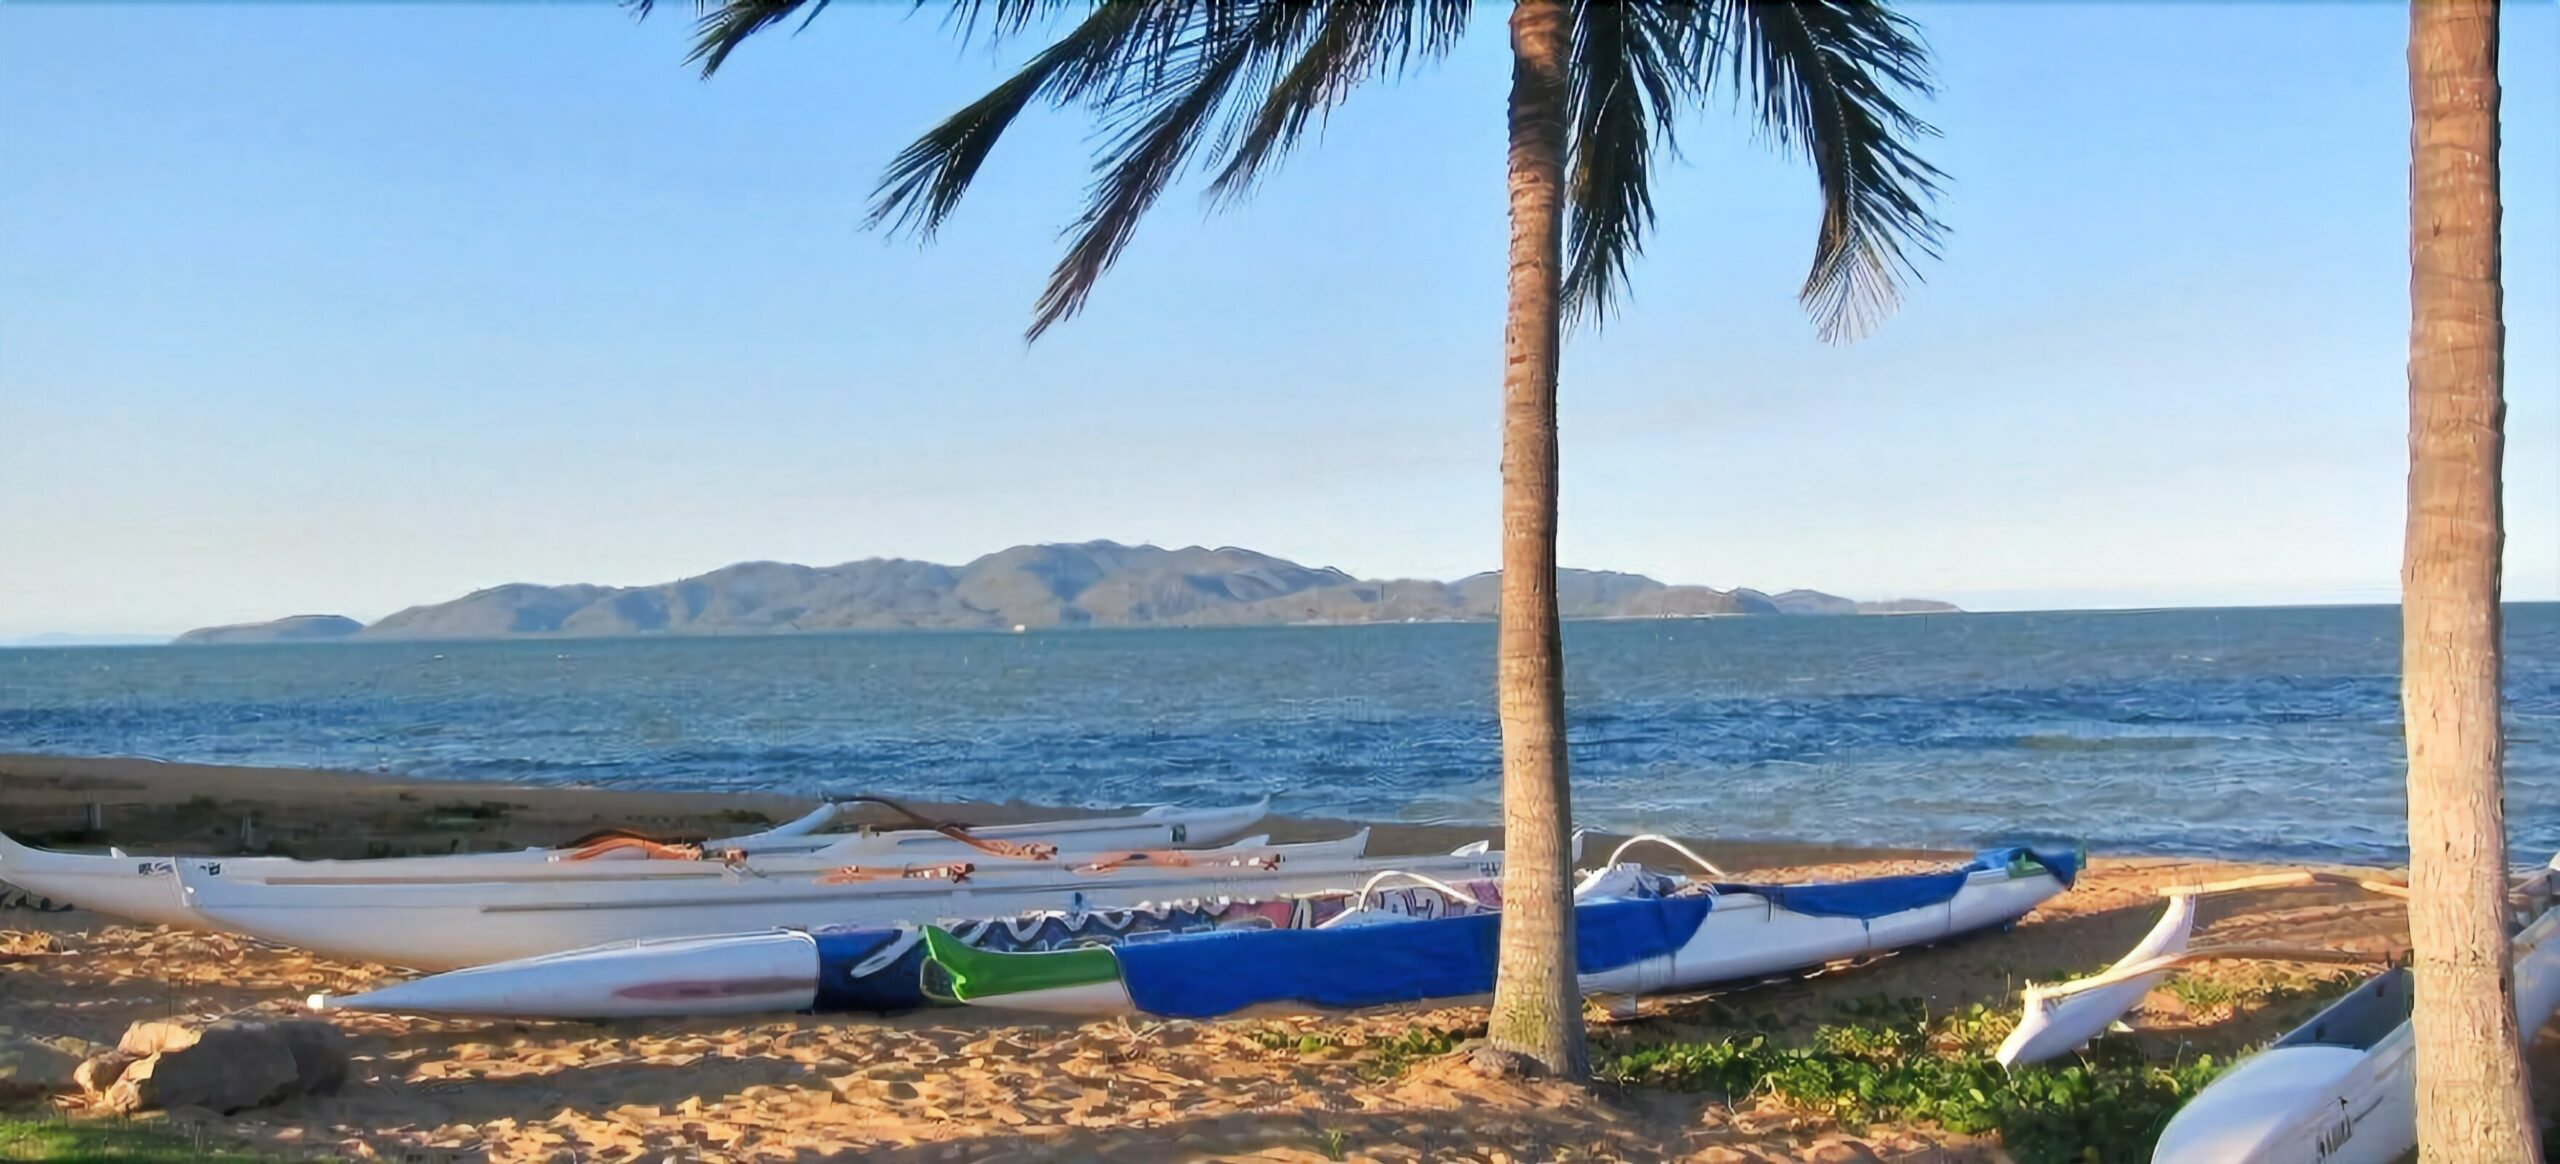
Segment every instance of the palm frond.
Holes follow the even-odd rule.
[[[1931,92],[1925,51],[1911,25],[1874,0],[1575,0],[1570,64],[1566,308],[1573,318],[1604,323],[1655,220],[1649,186],[1681,110],[1729,79],[1773,139],[1815,163],[1824,208],[1814,258],[1799,295],[1826,339],[1855,338],[1891,312],[1920,258],[1934,257],[1944,230],[1929,207],[1942,177],[1911,145],[1936,132],[1899,103],[1901,94]],[[1363,83],[1446,53],[1465,31],[1473,0],[951,0],[941,8],[966,39],[1002,40],[1081,6],[1091,10],[1015,74],[920,137],[895,157],[874,192],[870,222],[929,235],[953,212],[999,139],[1032,103],[1087,105],[1101,121],[1096,177],[1029,328],[1033,337],[1078,311],[1172,180],[1200,155],[1219,160],[1208,192],[1213,204],[1235,201]],[[831,0],[695,0],[699,18],[692,57],[709,76],[747,39],[797,15],[805,27]],[[655,0],[622,0],[644,17]]]
[[[1815,256],[1800,296],[1825,339],[1852,339],[1867,332],[1897,305],[1902,281],[1919,277],[1915,256],[1934,258],[1944,230],[1929,208],[1943,174],[1920,157],[1909,143],[1936,131],[1901,105],[1893,92],[1931,93],[1925,48],[1912,25],[1874,0],[1728,0],[1734,8],[1722,17],[1696,21],[1693,44],[1701,76],[1727,64],[1762,123],[1783,145],[1803,151],[1815,165],[1825,206]]]
[[[716,72],[736,48],[748,39],[807,5],[801,24],[803,28],[828,6],[829,0],[694,0],[697,22],[696,44],[687,56],[688,63],[701,63],[706,77]],[[913,8],[940,10],[947,26],[956,29],[963,43],[983,37],[990,44],[1001,43],[1038,20],[1072,8],[1090,6],[1095,0],[913,0]],[[654,12],[657,0],[617,0],[638,19],[645,20]]]
[[[1568,317],[1601,324],[1623,289],[1629,265],[1638,254],[1655,217],[1650,190],[1653,149],[1676,150],[1672,129],[1680,98],[1694,90],[1683,70],[1682,43],[1691,6],[1626,4],[1605,0],[1581,0],[1576,4],[1569,51],[1567,211],[1568,252],[1563,294]]]
[[[1036,21],[1078,7],[1089,7],[1094,0],[913,0],[914,9],[938,8],[943,11],[946,25],[956,29],[963,43],[980,38],[982,26],[987,43],[999,43],[1017,34]]]
[[[1328,5],[1307,44],[1290,68],[1279,74],[1226,152],[1229,159],[1209,186],[1213,202],[1230,203],[1241,198],[1265,169],[1300,141],[1309,124],[1345,100],[1362,81],[1407,67],[1416,57],[1435,58],[1444,55],[1462,36],[1473,7],[1471,0],[1414,0],[1405,3],[1355,2]]]
[[[1320,9],[1301,0],[1267,0],[1261,3],[1195,6],[1189,30],[1148,53],[1146,68],[1120,70],[1120,82],[1103,95],[1103,131],[1110,139],[1097,162],[1098,177],[1089,192],[1086,209],[1069,231],[1070,244],[1036,307],[1031,338],[1080,310],[1101,275],[1117,260],[1139,221],[1205,140],[1240,78],[1271,72],[1311,25]]]
[[[896,155],[875,188],[869,222],[930,236],[956,207],[1002,134],[1037,99],[1059,104],[1078,100],[1109,84],[1116,66],[1134,52],[1151,8],[1163,7],[1154,0],[1107,0],[1007,80],[932,128]]]
[[[713,75],[745,40],[807,8],[803,26],[825,9],[830,0],[711,0],[698,4],[694,46],[685,60],[698,64],[705,79]],[[639,0],[645,16],[647,0]]]

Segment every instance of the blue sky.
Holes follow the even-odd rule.
[[[1495,565],[1505,59],[1494,11],[1452,60],[1360,95],[1249,205],[1209,217],[1191,186],[1167,199],[1085,314],[1028,348],[1019,336],[1083,182],[1086,123],[1069,113],[1027,123],[933,247],[862,231],[861,203],[890,153],[1019,58],[959,47],[931,17],[842,3],[801,36],[755,43],[707,85],[683,68],[684,10],[638,25],[610,7],[0,5],[0,633],[162,630],[316,610],[367,617],[506,580],[655,582],[747,558],[826,562],[878,555],[957,561],[1018,541],[1092,539],[1243,545],[1370,575],[1458,576]],[[1793,302],[1815,223],[1813,179],[1719,110],[1690,127],[1627,313],[1566,355],[1564,560],[1687,582],[1950,598],[1976,608],[2394,601],[2405,466],[2405,13],[2395,6],[1916,6],[1938,56],[1949,247],[1896,319],[1854,347],[1821,345]],[[2551,5],[2517,5],[2506,35],[2510,595],[2560,598],[2560,24]]]

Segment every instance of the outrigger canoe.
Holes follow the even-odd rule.
[[[729,1015],[781,1012],[894,1013],[942,1003],[947,990],[935,986],[920,927],[791,929],[619,944],[459,970],[346,996],[314,995],[307,1002],[312,1010],[578,1020]],[[1499,884],[1480,879],[1455,881],[1458,897],[1411,884],[1254,899],[1195,899],[1135,908],[1071,913],[1057,911],[945,924],[959,940],[982,950],[1031,951],[1146,942],[1178,934],[1243,929],[1307,929],[1323,925],[1357,906],[1438,918],[1498,908]]]
[[[2386,1164],[2403,1159],[2417,1148],[2410,973],[2405,967],[2382,973],[2207,1086],[2174,1115],[2155,1144],[2153,1164]],[[2552,905],[2560,886],[2560,856],[2518,891],[2541,912],[2514,940],[2515,1006],[2520,1028],[2528,1041],[2560,1010],[2560,908]]]
[[[336,956],[427,970],[446,970],[638,940],[773,929],[916,924],[943,918],[984,918],[1044,910],[1087,911],[1198,897],[1261,897],[1348,887],[1383,869],[1417,867],[1436,876],[1481,877],[1498,873],[1501,858],[1478,843],[1444,858],[1360,859],[1366,831],[1338,841],[1264,847],[1023,861],[946,862],[919,866],[852,867],[819,874],[772,874],[749,867],[722,869],[716,877],[667,880],[632,878],[421,884],[277,884],[179,868],[176,872],[189,907],[218,928]]]
[[[205,921],[187,905],[170,876],[179,867],[201,875],[283,883],[370,884],[627,877],[718,877],[722,868],[742,861],[793,872],[859,864],[886,864],[974,855],[984,846],[1013,847],[1041,845],[1072,853],[1149,849],[1213,843],[1236,836],[1268,814],[1268,797],[1249,805],[1204,809],[1161,806],[1136,814],[961,829],[908,829],[847,834],[818,832],[839,818],[849,802],[835,800],[777,828],[678,848],[627,837],[607,837],[589,845],[497,853],[312,861],[281,857],[194,857],[72,853],[33,848],[0,836],[0,879],[55,900],[145,924],[203,929]],[[632,865],[639,858],[677,856],[700,859],[651,861],[645,869]]]
[[[1781,885],[1722,882],[1676,883],[1656,875],[1627,881],[1613,894],[1577,893],[1577,953],[1585,993],[1637,995],[1787,974],[2009,925],[2071,884],[2080,866],[2079,853],[2003,847],[1944,871],[1843,882]],[[928,955],[947,978],[950,998],[973,1005],[1085,1015],[1142,1013],[1162,1017],[1207,1018],[1270,1003],[1346,1008],[1481,994],[1492,988],[1500,917],[1489,913],[1429,920],[1359,910],[1318,929],[1203,933],[1104,948],[1008,953],[976,948],[949,929],[926,928]],[[1592,875],[1623,878],[1622,865]]]
[[[431,857],[386,869],[382,861],[318,862],[209,869],[206,873],[279,885],[410,885],[589,880],[717,880],[743,873],[767,876],[816,874],[849,866],[874,867],[967,860],[991,862],[1007,870],[1029,862],[1088,860],[1102,854],[1167,851],[1229,838],[1266,814],[1267,800],[1240,807],[1200,810],[1152,810],[1145,814],[976,829],[956,825],[822,837],[823,847],[749,853],[719,847],[718,843],[672,845],[635,837],[609,837],[545,861],[446,867]],[[1365,847],[1366,831],[1303,848],[1303,855],[1332,854],[1331,846],[1347,846],[1354,857]],[[1242,850],[1268,847],[1267,835],[1229,844]],[[634,859],[599,860],[600,855]]]
[[[509,852],[460,854],[350,861],[303,861],[286,857],[199,857],[136,855],[112,848],[105,854],[67,852],[27,846],[0,833],[0,879],[70,906],[143,923],[195,929],[203,924],[181,904],[167,875],[180,863],[240,870],[367,870],[367,875],[519,869],[560,861],[577,850],[532,848]],[[844,806],[831,802],[777,828],[705,843],[726,850],[765,852],[817,849],[845,839],[816,832],[839,818]],[[619,849],[598,856],[616,861],[644,855],[638,849]]]

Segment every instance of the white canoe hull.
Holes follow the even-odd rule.
[[[596,1020],[647,1017],[700,1017],[801,1011],[813,1006],[820,970],[818,946],[806,932],[786,930],[653,940],[580,950],[447,972],[346,997],[313,996],[309,1004],[316,1010]]]
[[[2405,1015],[2406,993],[2388,1001],[2366,994],[2407,989],[2406,971],[2392,971],[2314,1020],[2312,1025],[2246,1060],[2203,1090],[2171,1119],[2154,1148],[2153,1164],[2393,1164],[2417,1149],[2412,1029],[2405,1020],[2366,1048],[2304,1040],[2323,1022],[2354,1022],[2353,1007],[2391,1005]],[[2560,909],[2547,913],[2517,937],[2516,1006],[2520,1026],[2529,1040],[2560,1008]]]
[[[1262,834],[1212,848],[1131,850],[1114,846],[1089,850],[1071,838],[1055,856],[1039,859],[991,855],[981,852],[871,855],[840,845],[815,853],[770,853],[733,863],[714,859],[662,859],[496,864],[391,876],[366,875],[369,870],[253,867],[244,870],[213,862],[202,863],[201,878],[296,888],[484,887],[507,885],[553,885],[561,895],[586,893],[575,885],[699,883],[722,884],[747,879],[807,879],[850,867],[875,871],[955,863],[969,864],[981,879],[1021,873],[1049,873],[1066,866],[1139,853],[1178,853],[1197,859],[1213,857],[1232,862],[1255,856],[1334,859],[1363,855],[1371,830],[1363,829],[1347,837],[1275,846]]]
[[[515,852],[370,859],[308,861],[282,857],[186,857],[72,853],[31,848],[0,835],[0,879],[55,900],[140,923],[206,929],[169,874],[179,866],[204,877],[314,884],[365,884],[567,879],[718,879],[724,873],[718,862],[650,861],[620,855],[570,862],[562,850],[530,849]],[[841,806],[830,803],[771,831],[707,842],[705,850],[746,850],[751,864],[781,872],[812,871],[850,864],[895,864],[984,857],[955,840],[921,829],[848,836],[814,832],[840,816]],[[1267,814],[1268,799],[1253,804],[1208,810],[1161,807],[1132,815],[985,827],[973,834],[1010,841],[1045,840],[1070,853],[1210,843],[1237,835]]]
[[[1129,867],[1094,874],[1059,865],[978,874],[966,882],[893,880],[822,885],[807,877],[775,877],[737,871],[717,880],[510,882],[455,885],[278,885],[178,869],[191,908],[219,928],[344,958],[440,971],[643,939],[829,926],[884,926],[1004,916],[1038,911],[1128,908],[1166,900],[1221,896],[1262,897],[1356,887],[1366,876],[1394,868],[1449,878],[1498,876],[1500,854],[1362,860],[1342,854],[1342,843],[1323,843],[1333,853],[1309,858],[1302,846],[1277,846],[1278,867]]]
[[[169,871],[181,862],[214,874],[387,878],[408,876],[447,877],[476,873],[503,876],[560,866],[561,850],[530,848],[518,851],[372,859],[307,861],[282,856],[202,857],[77,853],[32,848],[0,834],[0,879],[80,908],[140,923],[201,929],[203,922],[188,910]],[[757,853],[786,853],[822,849],[842,839],[816,833],[841,815],[841,806],[830,802],[774,829],[710,842],[708,846]],[[619,864],[638,855],[609,854],[597,860]]]
[[[989,871],[1042,866],[1044,861],[990,854],[943,835],[919,830],[836,837],[821,847],[771,850],[747,856],[735,867],[722,858],[574,860],[547,853],[547,860],[448,866],[433,864],[450,858],[411,858],[405,866],[382,861],[302,862],[281,866],[221,867],[210,874],[282,885],[476,884],[523,881],[716,880],[734,877],[739,869],[765,876],[807,876],[846,866],[884,867],[966,860]],[[1056,847],[1060,861],[1103,854],[1197,846],[1229,838],[1265,815],[1265,803],[1214,810],[1155,810],[1143,815],[1026,824],[971,832],[982,839],[1042,842]],[[1347,843],[1356,857],[1368,836],[1365,829],[1353,838],[1304,845],[1310,856]],[[1267,836],[1238,847],[1257,848],[1267,846]],[[701,850],[719,854],[721,842],[708,842]]]
[[[1871,919],[1812,916],[1783,910],[1755,893],[1725,894],[1692,938],[1670,954],[1598,974],[1582,975],[1580,982],[1585,993],[1640,995],[1805,971],[1837,962],[1872,956],[2013,923],[2066,887],[2051,874],[2019,877],[1997,869],[1974,872],[1950,900]]]

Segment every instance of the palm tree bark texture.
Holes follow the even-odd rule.
[[[2410,467],[2403,569],[2403,708],[2407,753],[2418,1131],[2422,1161],[2492,1164],[2538,1160],[2513,1005],[2512,963],[2506,930],[2500,585],[2502,554],[2503,347],[2499,170],[2498,5],[2491,0],[2413,0],[2408,54],[2411,107]]]

